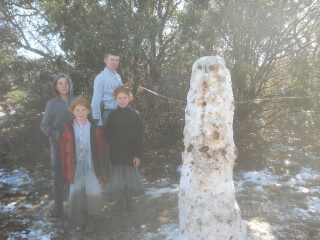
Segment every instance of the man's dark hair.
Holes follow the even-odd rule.
[[[110,55],[116,56],[120,56],[120,53],[117,51],[113,49],[109,49],[111,50],[106,51],[104,57],[105,58],[107,59],[109,56]]]

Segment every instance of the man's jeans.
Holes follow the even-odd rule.
[[[105,128],[107,121],[107,120],[110,113],[113,109],[105,109],[104,111],[103,109],[102,116],[102,123]]]

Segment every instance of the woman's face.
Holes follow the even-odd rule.
[[[84,106],[82,105],[77,105],[74,110],[73,112],[75,116],[78,123],[82,123],[86,121],[87,117],[87,116],[90,112],[90,110]]]
[[[116,101],[119,107],[120,106],[122,108],[127,107],[128,103],[129,105],[130,100],[129,96],[125,93],[121,92],[119,93],[118,93],[116,97]]]
[[[63,95],[67,95],[69,93],[70,87],[69,81],[64,77],[61,77],[57,82],[55,87],[59,93]]]

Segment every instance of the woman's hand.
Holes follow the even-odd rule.
[[[140,159],[138,157],[134,157],[133,160],[133,164],[136,168],[137,167],[140,165]]]

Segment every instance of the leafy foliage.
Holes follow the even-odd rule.
[[[146,157],[149,161],[144,169],[155,169],[169,165],[174,167],[180,163],[180,153],[182,149],[182,134],[184,114],[184,105],[178,102],[168,100],[157,97],[139,87],[143,86],[166,96],[184,101],[188,90],[192,64],[198,58],[204,55],[220,55],[224,57],[231,72],[236,105],[235,120],[235,140],[240,152],[240,163],[247,159],[254,159],[254,152],[262,155],[266,144],[287,142],[297,145],[306,144],[310,146],[320,138],[316,134],[320,121],[318,116],[319,102],[319,57],[320,14],[318,0],[289,1],[285,0],[274,1],[236,0],[219,1],[189,0],[185,1],[173,0],[109,0],[103,1],[65,0],[51,1],[17,0],[15,1],[1,1],[0,6],[0,38],[2,59],[0,61],[0,84],[1,112],[6,113],[0,120],[1,128],[0,149],[6,152],[23,153],[30,149],[30,155],[35,158],[43,153],[45,137],[39,132],[38,128],[45,102],[50,98],[50,81],[57,72],[66,72],[72,77],[76,93],[91,97],[93,79],[104,67],[102,59],[107,48],[116,48],[121,54],[122,60],[119,70],[126,84],[132,88],[135,96],[134,105],[143,115],[146,127]],[[287,96],[305,96],[310,98],[298,100],[247,101],[255,99],[277,98]],[[22,50],[38,54],[41,58],[31,59],[21,55]],[[159,164],[159,154],[168,156],[161,158],[164,164]],[[40,151],[32,151],[36,147]]]

